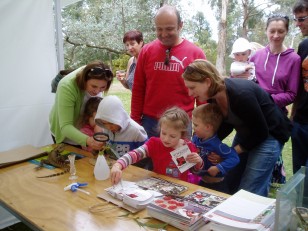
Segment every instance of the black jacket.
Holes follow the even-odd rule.
[[[249,80],[232,78],[226,78],[225,81],[229,106],[228,118],[225,118],[218,132],[219,137],[222,139],[229,135],[234,128],[236,130],[237,134],[241,141],[240,145],[245,149],[249,151],[267,139],[269,135],[273,136],[275,138],[283,145],[289,138],[291,134],[292,126],[291,122],[284,113],[274,102],[270,95],[255,83]]]

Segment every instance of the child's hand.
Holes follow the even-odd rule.
[[[115,163],[111,169],[111,177],[110,175],[112,185],[116,185],[121,179],[122,175],[122,167],[119,163]]]
[[[186,162],[187,161],[191,163],[195,163],[198,165],[196,166],[198,169],[198,166],[201,166],[203,162],[203,161],[199,154],[195,152],[191,152],[193,153],[188,154],[186,158]]]
[[[207,171],[210,175],[214,177],[215,176],[221,171],[215,166],[211,166]]]
[[[245,71],[247,71],[251,69],[253,69],[254,66],[253,65],[249,65],[249,64],[245,67]]]
[[[249,70],[244,70],[246,71],[241,74],[235,75],[231,75],[235,78],[237,78],[248,79],[250,77],[250,73]]]

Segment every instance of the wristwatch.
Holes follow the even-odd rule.
[[[303,81],[304,83],[308,83],[308,78],[304,78]]]

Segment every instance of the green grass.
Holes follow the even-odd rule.
[[[115,80],[110,90],[109,94],[113,94],[118,96],[122,101],[127,112],[130,113],[130,108],[131,92],[123,87],[119,81]],[[289,138],[289,141],[284,145],[283,152],[283,158],[287,181],[293,175],[292,166],[292,150],[291,141]],[[231,145],[233,137],[235,133],[236,132],[232,132],[223,142],[229,145]],[[272,188],[271,192],[275,195],[275,190],[276,192],[277,188]]]

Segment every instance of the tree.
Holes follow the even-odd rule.
[[[153,40],[155,37],[153,22],[153,18],[155,13],[161,4],[168,2],[173,4],[173,1],[167,1],[127,0],[83,0],[64,9],[62,14],[63,20],[63,24],[64,44],[66,67],[77,67],[85,64],[94,59],[109,60],[109,64],[112,65],[112,59],[117,58],[121,55],[126,54],[126,51],[122,41],[123,34],[128,30],[137,29],[143,32],[145,42]]]
[[[217,51],[217,55],[216,66],[218,70],[221,74],[225,75],[226,74],[225,63],[224,57],[226,56],[226,49],[227,29],[227,12],[228,0],[221,0],[221,16],[219,24],[219,34],[218,38],[219,38],[218,42]]]

